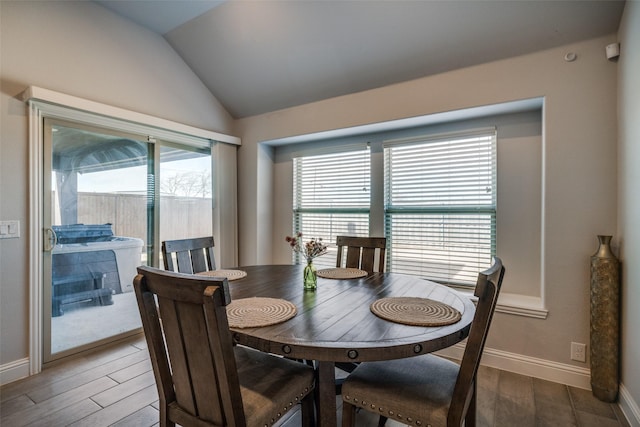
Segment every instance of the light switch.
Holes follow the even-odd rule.
[[[20,222],[16,220],[11,221],[0,221],[0,238],[4,239],[15,238],[20,238]]]

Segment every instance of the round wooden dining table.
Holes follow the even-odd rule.
[[[395,273],[372,273],[360,278],[338,279],[318,277],[317,291],[303,290],[303,265],[261,265],[238,267],[246,276],[228,281],[231,300],[258,297],[281,299],[291,302],[296,308],[295,316],[281,323],[258,327],[231,327],[234,342],[263,351],[295,359],[313,360],[317,368],[318,426],[335,426],[337,422],[335,390],[335,363],[374,361],[412,357],[430,353],[453,345],[467,338],[476,307],[468,297],[450,288],[415,276]],[[383,319],[372,312],[370,307],[373,302],[385,297],[418,297],[440,302],[456,309],[462,316],[457,322],[443,326],[413,326]]]

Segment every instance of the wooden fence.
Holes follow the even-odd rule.
[[[145,195],[102,193],[78,193],[78,223],[91,224],[100,224],[111,223],[114,234],[118,236],[135,237],[143,240],[146,246],[147,226],[147,199]],[[212,199],[171,196],[161,196],[160,201],[160,232],[161,240],[167,240],[212,235]]]

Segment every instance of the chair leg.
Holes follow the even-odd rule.
[[[314,393],[310,393],[304,397],[301,403],[302,427],[315,427],[315,420],[314,409],[315,407],[314,402]]]
[[[162,401],[160,402],[159,419],[159,423],[160,427],[175,427],[175,423],[168,418],[168,410],[167,405],[162,403]]]
[[[476,381],[473,381],[472,388],[472,393],[471,397],[465,418],[465,427],[476,427],[476,396],[477,394]]]
[[[342,423],[342,427],[355,427],[355,420],[356,408],[355,406],[343,401]]]
[[[315,410],[316,420],[315,418],[316,423],[320,423],[321,419],[320,410],[320,397],[318,387],[319,382],[318,367],[314,365],[314,381],[316,385],[314,388],[313,393],[314,406]]]
[[[384,427],[388,419],[388,418],[381,415],[379,418],[378,427]]]

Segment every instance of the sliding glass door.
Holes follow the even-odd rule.
[[[43,300],[44,326],[44,361],[48,362],[139,331],[141,326],[132,283],[138,265],[161,266],[160,240],[212,234],[212,210],[211,147],[197,148],[107,128],[45,118],[43,227],[46,231],[43,256],[44,276]]]

